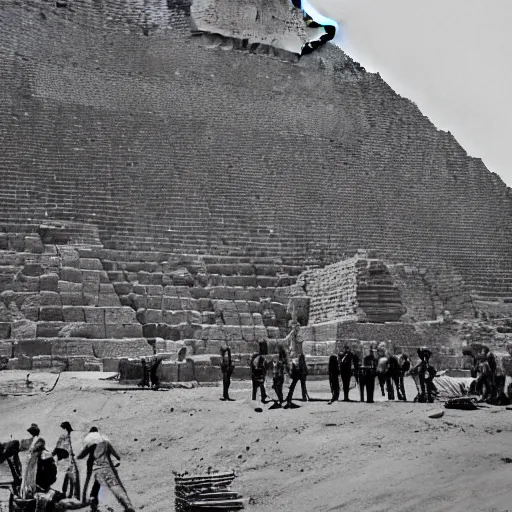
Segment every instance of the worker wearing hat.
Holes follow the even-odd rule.
[[[65,432],[60,436],[54,449],[52,455],[56,457],[58,461],[65,460],[65,466],[63,469],[65,473],[62,491],[66,497],[80,499],[80,487],[79,474],[77,465],[72,447],[71,434],[73,429],[68,421],[63,421],[60,426]]]

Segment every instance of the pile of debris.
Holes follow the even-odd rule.
[[[230,486],[236,477],[235,472],[224,472],[222,473],[210,473],[206,475],[197,475],[179,474],[175,473],[175,511],[180,512],[221,511],[229,511],[244,510],[243,497],[236,492],[230,490]]]

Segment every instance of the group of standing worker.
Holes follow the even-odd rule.
[[[340,354],[329,356],[329,379],[332,396],[329,405],[339,400],[341,391],[343,391],[343,401],[348,402],[351,382],[353,377],[359,386],[360,400],[370,403],[374,402],[375,382],[377,380],[383,397],[387,395],[388,400],[407,400],[404,379],[408,375],[412,376],[416,384],[418,393],[414,400],[418,402],[433,402],[437,391],[433,381],[437,372],[430,362],[432,352],[425,347],[418,349],[419,363],[412,368],[408,354],[394,355],[382,344],[377,347],[371,346],[365,347],[363,361],[346,345]],[[269,363],[267,342],[259,342],[259,352],[253,355],[250,361],[252,388],[252,400],[256,400],[258,392],[263,403],[270,401],[265,386],[267,372],[272,364],[273,389],[277,397],[272,408],[290,408],[297,407],[292,401],[296,385],[300,382],[303,402],[310,400],[307,388],[308,369],[302,347],[295,344],[290,345],[291,362],[289,361],[287,348],[279,346],[278,358]],[[229,394],[229,388],[234,367],[230,348],[225,346],[221,348],[221,368],[223,375],[223,396],[220,400],[233,401]],[[284,396],[285,375],[289,376],[291,380],[287,395]]]
[[[52,510],[51,504],[68,498],[80,502],[80,481],[77,459],[87,459],[86,463],[87,473],[82,493],[81,502],[89,504],[93,512],[97,509],[100,487],[108,488],[127,512],[133,512],[133,507],[116,469],[111,457],[120,458],[107,437],[99,433],[97,427],[92,427],[84,439],[82,451],[76,457],[72,445],[71,434],[73,430],[69,422],[65,421],[60,425],[64,432],[59,438],[52,453],[46,449],[46,442],[41,436],[40,430],[37,424],[32,424],[27,431],[31,434],[31,438],[0,443],[0,463],[7,461],[13,476],[13,490],[20,499],[35,499],[38,505],[37,510]],[[62,491],[56,491],[51,487],[57,481],[58,465],[63,466],[64,475]],[[26,462],[22,464],[19,456],[20,452],[27,452]],[[89,500],[87,498],[88,485],[92,482]]]

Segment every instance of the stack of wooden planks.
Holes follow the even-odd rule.
[[[236,477],[235,472],[224,472],[222,473],[212,473],[205,475],[199,475],[175,474],[175,496],[176,504],[175,508],[177,512],[203,512],[207,510],[212,512],[217,511],[235,511],[244,509],[243,499],[241,495],[230,490],[230,486]]]

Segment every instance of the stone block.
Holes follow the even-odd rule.
[[[63,321],[39,321],[37,324],[36,337],[41,338],[48,338],[57,337],[62,328],[66,325]]]
[[[104,270],[102,265],[99,259],[95,258],[80,258],[79,263],[79,269],[94,270],[102,271]]]
[[[121,306],[121,304],[119,298],[115,293],[111,294],[107,294],[101,293],[100,294],[98,298],[98,306],[105,307],[110,307]]]
[[[27,339],[36,338],[37,334],[37,323],[29,320],[24,320],[16,321],[11,324],[11,334],[12,338],[17,339]]]
[[[194,362],[186,362],[177,364],[178,368],[178,382],[190,382],[195,380],[194,373]]]
[[[226,341],[230,342],[234,342],[241,341],[242,339],[242,334],[241,327],[238,325],[225,325],[223,331],[224,329],[225,337]]]
[[[164,321],[162,312],[161,310],[151,309],[146,309],[144,313],[144,322],[140,322],[143,323],[160,323]]]
[[[241,326],[240,328],[242,340],[248,342],[254,342],[255,340],[255,330],[254,332],[255,327],[253,326]]]
[[[11,323],[9,322],[0,322],[0,339],[7,339],[11,337]]]
[[[84,292],[83,295],[83,305],[86,306],[98,306],[99,300],[99,295],[97,294],[88,293]]]
[[[127,295],[132,292],[133,288],[132,284],[128,282],[114,282],[113,285],[115,291],[117,295]]]
[[[73,306],[79,306],[87,304],[86,296],[80,292],[61,292],[60,294],[62,305]]]
[[[162,382],[178,382],[178,367],[179,363],[172,361],[165,361],[160,364],[159,371]]]
[[[205,343],[204,347],[205,353],[212,354],[219,354],[220,352],[221,347],[225,345],[225,341],[217,340],[206,340]]]
[[[126,324],[137,323],[136,315],[133,309],[128,307],[117,307],[115,308],[109,307],[104,308],[105,314],[105,324]]]
[[[63,314],[63,318],[65,322],[85,322],[84,308],[80,306],[63,306],[62,309]]]
[[[235,294],[234,289],[230,287],[221,286],[219,287],[214,287],[210,288],[210,293],[209,295],[211,299],[228,300],[235,300]]]
[[[202,337],[201,332],[202,334],[202,325],[196,324],[181,324],[179,327],[181,334],[181,339],[201,339]]]
[[[40,291],[40,306],[54,306],[61,307],[62,305],[61,301],[61,297],[59,293],[54,291]]]
[[[255,341],[262,341],[266,340],[267,336],[267,330],[268,329],[263,326],[255,326],[254,329],[254,333]]]
[[[29,320],[36,322],[39,320],[39,307],[34,307],[36,308],[23,308],[22,312],[26,319]]]
[[[170,325],[176,325],[188,322],[188,312],[184,311],[164,311],[163,316],[163,321]]]
[[[19,359],[17,358],[10,358],[8,362],[7,369],[10,370],[19,370],[21,369]]]
[[[144,338],[140,338],[138,339],[106,340],[93,340],[93,349],[96,356],[101,359],[105,358],[120,357],[135,357],[148,356],[153,354],[152,348]]]
[[[133,303],[136,310],[142,309],[146,309],[148,307],[147,304],[148,304],[147,297],[146,295],[139,295],[134,293],[133,295],[132,293],[133,299]]]
[[[83,283],[83,276],[82,272],[78,268],[70,267],[61,267],[60,274],[61,280],[70,282],[75,283]]]
[[[147,323],[143,325],[142,326],[143,336],[146,338],[155,338],[159,336],[158,329],[158,324],[154,323]]]
[[[76,357],[71,357],[67,358],[67,367],[68,371],[81,372],[85,371],[85,366],[86,358],[78,356]]]
[[[39,312],[39,321],[56,322],[60,322],[64,321],[62,307],[58,306],[41,306]]]
[[[17,357],[18,365],[18,369],[23,370],[32,370],[32,357],[30,356],[21,355]]]
[[[44,246],[41,239],[39,235],[25,235],[24,241],[25,251],[35,254],[42,254],[44,251]]]
[[[162,308],[162,296],[160,295],[148,295],[146,298],[147,308],[150,309],[154,309],[161,310]]]
[[[105,324],[105,309],[101,307],[83,307],[85,317],[85,321],[89,323],[100,324]]]
[[[61,292],[67,292],[82,293],[83,289],[83,283],[79,283],[71,282],[63,280],[59,280],[58,285],[58,291]]]
[[[172,297],[163,295],[162,305],[162,309],[169,311],[174,311],[181,310],[181,299],[177,297]]]
[[[12,342],[8,341],[0,341],[0,357],[5,357],[9,358],[13,357],[14,347]]]
[[[50,340],[44,339],[27,339],[17,341],[14,345],[14,357],[29,356],[38,356],[45,355],[50,356],[52,351],[51,344]]]
[[[47,356],[33,356],[32,359],[32,369],[36,370],[37,369],[47,369],[52,367],[52,360],[51,356],[45,355]]]
[[[165,323],[161,323],[157,325],[157,337],[159,337],[165,340],[173,339],[174,327]],[[178,328],[177,333],[178,331],[178,339],[181,335]]]
[[[190,291],[191,297],[197,300],[200,299],[208,298],[209,297],[209,293],[207,289],[206,289],[201,286],[196,286],[190,289]]]
[[[51,352],[52,358],[65,358],[75,356],[81,356],[94,357],[92,340],[83,338],[75,339],[55,338],[49,340],[51,347]]]
[[[201,315],[201,323],[204,324],[215,324],[216,316],[217,315],[213,312],[209,311],[203,311]]]
[[[117,324],[113,325],[108,323],[105,327],[106,338],[141,338],[143,335],[143,330],[142,325],[137,323],[131,324]]]
[[[192,324],[201,324],[202,322],[202,314],[197,311],[187,311],[187,318],[189,323]]]
[[[266,328],[268,337],[273,339],[277,339],[281,337],[281,333],[279,328],[277,327],[268,327]]]
[[[100,361],[102,361],[103,372],[110,372],[114,373],[115,372],[119,372],[119,363],[121,359],[121,358],[117,357],[115,358],[104,358]]]
[[[257,313],[261,314],[263,309],[261,302],[258,300],[259,301],[250,300],[252,301],[247,301],[249,312],[254,313],[252,314]]]
[[[84,361],[84,371],[102,372],[103,370],[103,366],[101,361]]]
[[[164,289],[162,285],[154,284],[150,284],[146,286],[146,292],[148,295],[155,296],[162,296],[164,293]]]
[[[264,326],[264,324],[262,316],[260,313],[252,313],[252,321],[253,325]],[[248,325],[250,325],[249,323]]]
[[[222,380],[222,374],[220,368],[215,366],[198,364],[194,364],[194,380],[201,382],[217,382]]]
[[[201,335],[201,339],[206,340],[217,340],[226,341],[226,335],[224,331],[224,326],[214,325],[203,325],[203,327]]]
[[[29,292],[39,292],[40,288],[39,277],[26,277],[25,280],[25,290]]]

